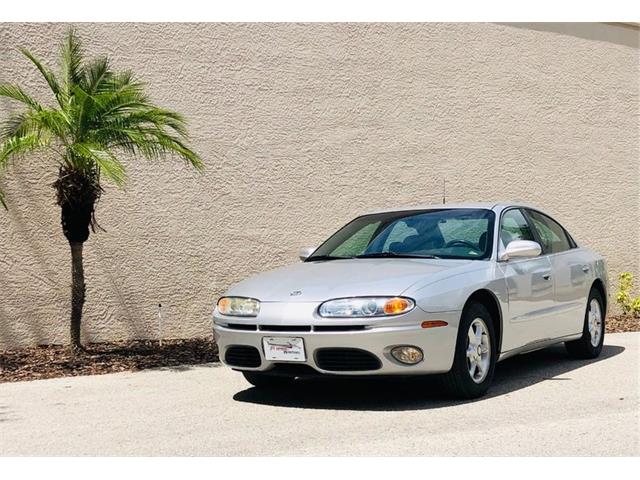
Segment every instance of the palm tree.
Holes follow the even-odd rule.
[[[70,343],[75,352],[82,350],[80,330],[85,294],[85,285],[83,265],[83,244],[97,227],[95,215],[96,204],[104,191],[102,184],[106,179],[121,187],[125,179],[125,170],[118,156],[125,155],[156,159],[167,154],[179,157],[198,170],[204,168],[201,158],[186,145],[187,135],[185,120],[178,113],[153,105],[145,93],[144,84],[137,80],[130,71],[113,72],[107,57],[90,60],[84,58],[81,42],[72,28],[61,45],[60,73],[58,77],[25,48],[19,49],[34,65],[47,83],[55,100],[55,106],[41,104],[17,85],[0,84],[0,96],[19,102],[26,107],[22,112],[10,116],[0,131],[0,175],[10,160],[22,158],[25,154],[39,150],[48,150],[58,165],[58,178],[53,184],[61,211],[62,230],[70,245],[72,264]],[[7,209],[4,195],[0,189],[0,203]]]

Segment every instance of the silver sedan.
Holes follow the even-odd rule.
[[[241,372],[253,386],[286,386],[296,378],[317,375],[439,375],[444,386],[457,397],[471,398],[483,395],[491,384],[496,363],[508,357],[564,342],[569,355],[581,358],[595,358],[602,350],[607,299],[607,273],[604,259],[575,241],[568,231],[550,216],[531,206],[494,203],[446,205],[384,211],[358,216],[326,240],[319,248],[301,250],[301,263],[257,275],[232,287],[217,303],[214,313],[214,332],[223,363]]]

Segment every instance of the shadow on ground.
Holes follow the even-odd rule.
[[[604,361],[623,352],[625,348],[621,346],[605,345],[599,358],[590,360],[576,360],[569,357],[562,345],[507,359],[497,365],[493,384],[488,394],[483,398],[469,401],[451,400],[443,394],[435,377],[383,379],[344,379],[324,378],[309,380],[297,380],[291,387],[280,389],[262,389],[253,387],[234,394],[234,401],[285,407],[324,409],[383,411],[392,411],[432,409],[480,401],[506,394],[531,386],[543,381],[572,381],[564,374],[593,363]]]

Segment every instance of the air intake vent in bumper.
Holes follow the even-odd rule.
[[[363,350],[351,348],[322,348],[315,351],[315,361],[319,368],[328,371],[368,371],[377,370],[382,367],[380,360],[374,355],[369,352]]]
[[[261,365],[261,360],[259,352],[255,347],[239,345],[235,345],[227,348],[225,355],[225,362],[231,366],[241,367],[256,368]]]
[[[260,331],[271,332],[307,332],[311,331],[311,326],[305,325],[260,325],[259,327]]]
[[[226,328],[237,330],[249,331],[253,331],[257,330],[257,325],[245,324],[233,324],[231,323],[226,325]]]
[[[318,325],[314,327],[314,331],[319,332],[333,332],[354,331],[362,331],[366,329],[366,325],[324,325],[322,326]]]

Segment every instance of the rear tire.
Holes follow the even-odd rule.
[[[243,371],[242,373],[245,379],[251,384],[256,387],[263,388],[271,388],[284,387],[292,384],[294,379],[293,377],[282,376],[278,375],[271,375],[267,373],[247,371]]]
[[[580,359],[593,359],[600,355],[603,345],[605,333],[605,314],[603,297],[600,291],[592,287],[587,304],[583,328],[583,333],[580,339],[564,343],[567,351],[572,357]]]
[[[463,312],[459,326],[452,369],[443,378],[443,383],[446,390],[456,398],[468,399],[477,398],[485,394],[492,383],[496,361],[496,341],[492,318],[486,307],[479,303],[472,303]]]

